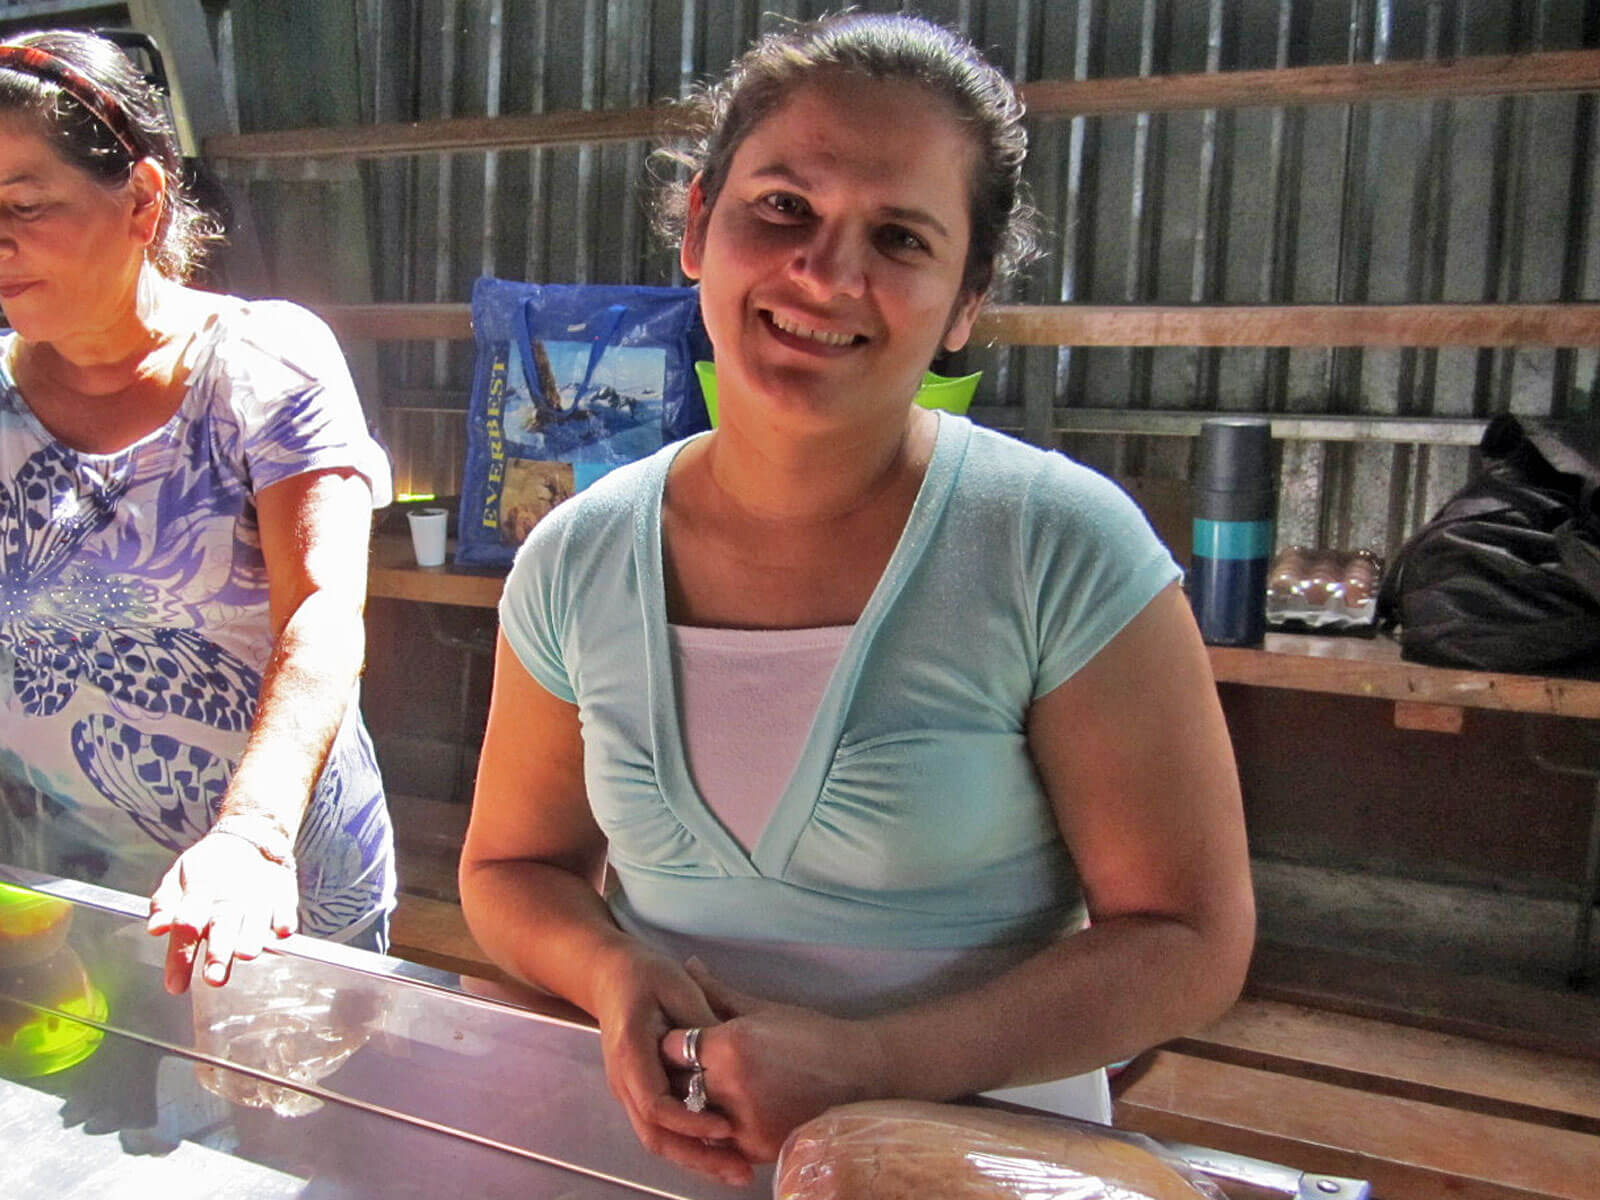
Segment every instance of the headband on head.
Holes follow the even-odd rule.
[[[9,69],[47,81],[55,85],[85,108],[113,134],[132,159],[137,160],[143,157],[136,145],[130,121],[122,105],[107,91],[61,58],[35,47],[0,43],[0,68]]]

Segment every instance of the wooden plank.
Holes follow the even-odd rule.
[[[1576,992],[1535,987],[1485,975],[1470,975],[1393,960],[1310,947],[1257,942],[1246,986],[1246,996],[1347,1014],[1499,1044],[1552,1053],[1600,1065],[1600,999]]]
[[[1412,347],[1588,346],[1600,344],[1600,303],[1563,304],[1263,305],[1259,306],[1045,305],[994,305],[982,311],[973,332],[974,339],[1012,345],[1133,347],[1140,346],[1287,347],[1361,346]]]
[[[1162,1050],[1138,1059],[1116,1082],[1115,1125],[1155,1137],[1205,1146],[1293,1166],[1301,1170],[1368,1180],[1378,1198],[1447,1195],[1464,1200],[1595,1200],[1600,1172],[1600,1137],[1362,1091]]]
[[[1362,103],[1391,100],[1457,98],[1525,93],[1591,91],[1600,88],[1600,50],[1571,50],[1444,60],[1346,64],[1160,76],[1040,81],[1026,84],[1021,88],[1030,116],[1035,118],[1192,110],[1196,109]]]
[[[380,340],[471,340],[473,336],[470,307],[467,303],[395,303],[389,304],[315,305],[315,310],[343,337]]]
[[[492,568],[463,568],[448,562],[440,567],[418,567],[409,540],[406,536],[381,535],[374,538],[368,574],[368,596],[373,597],[486,608],[496,608],[504,585],[505,570]]]
[[[503,978],[503,974],[478,947],[467,926],[458,904],[425,897],[401,894],[391,921],[391,955],[456,973],[492,979]]]
[[[1460,734],[1464,727],[1464,710],[1457,706],[1399,700],[1394,703],[1394,725],[1398,729],[1449,734]]]
[[[1600,345],[1600,303],[1559,304],[1304,305],[1274,306],[994,305],[982,312],[973,333],[976,340],[1026,346],[1150,346],[1321,347],[1326,346],[1497,347],[1530,346],[1560,347]],[[464,303],[321,305],[316,310],[343,336],[358,338],[405,340],[471,340],[470,306]]]
[[[1390,638],[1347,638],[1268,634],[1263,648],[1208,647],[1213,673],[1219,683],[1274,687],[1394,701],[1600,719],[1600,681],[1455,670],[1402,661],[1398,647]],[[386,534],[375,538],[367,591],[373,597],[495,608],[503,588],[504,572],[493,568],[417,567],[407,538]]]
[[[1166,1047],[1179,1052],[1360,1090],[1600,1135],[1600,1072],[1593,1061],[1293,1004],[1246,997],[1214,1026]]]
[[[202,145],[207,158],[260,160],[317,158],[374,159],[444,151],[476,151],[606,143],[668,137],[675,126],[668,110],[657,108],[597,110],[568,110],[543,113],[445,118],[426,121],[301,129],[208,137]]]
[[[1226,415],[1269,421],[1274,439],[1477,447],[1488,421],[1480,418],[1424,417],[1344,414],[1295,414],[1231,411]],[[1058,405],[1051,411],[1050,428],[1055,432],[1170,437],[1198,437],[1204,421],[1220,415],[1216,411],[1113,408],[1092,408]],[[1018,405],[974,405],[967,413],[974,422],[1005,431],[1022,433],[1024,409]],[[432,395],[418,392],[414,394],[431,401]]]
[[[1446,60],[1320,66],[1143,77],[1034,81],[1021,89],[1032,119],[1217,108],[1305,105],[1595,90],[1600,87],[1600,50],[1572,50]],[[203,143],[203,154],[212,159],[380,158],[425,153],[604,143],[672,137],[677,123],[668,108],[580,110],[210,136]]]
[[[1212,666],[1217,682],[1323,692],[1331,694],[1594,719],[1600,717],[1600,681],[1451,669],[1401,660],[1398,645],[1390,638],[1343,638],[1269,633],[1262,648],[1208,647]]]

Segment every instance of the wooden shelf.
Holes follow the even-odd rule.
[[[1382,700],[1593,719],[1600,719],[1600,681],[1441,668],[1405,661],[1393,639],[1281,634],[1269,634],[1261,648],[1209,647],[1213,671],[1218,683],[1280,688]],[[489,568],[416,567],[406,538],[383,535],[375,540],[369,578],[369,596],[402,600],[490,608],[497,606],[505,573]]]
[[[1600,90],[1600,50],[1572,50],[1446,60],[1346,64],[1156,76],[1037,81],[1020,86],[1030,117],[1040,119],[1245,107],[1273,107],[1479,97],[1497,95]],[[667,106],[630,109],[582,110],[223,135],[206,138],[202,152],[211,160],[373,159],[427,153],[517,149],[666,138],[672,135],[676,120]]]
[[[974,328],[973,341],[1028,346],[1127,347],[1319,347],[1336,346],[1441,347],[1600,346],[1600,303],[1516,304],[1463,304],[1163,306],[1149,305],[998,305],[985,309]],[[471,307],[465,303],[318,305],[317,312],[344,336],[380,340],[471,340]]]
[[[1513,94],[1584,91],[1600,89],[1600,50],[1575,50],[1452,59],[1343,64],[1159,76],[1037,81],[1022,86],[1029,114],[1035,118],[1166,112],[1186,110],[1366,103],[1383,101],[1448,99]]]
[[[1263,648],[1210,647],[1210,655],[1217,682],[1289,689],[1394,701],[1594,719],[1600,718],[1600,681],[1442,668],[1404,661],[1397,643],[1386,637],[1370,638],[1281,634],[1268,634]]]
[[[496,608],[504,583],[504,569],[459,567],[448,561],[441,567],[421,567],[416,564],[410,540],[402,536],[382,535],[374,539],[368,575],[368,593],[370,597],[485,608]],[[454,554],[453,542],[448,553]]]
[[[1022,346],[1179,347],[1443,347],[1580,346],[1600,344],[1600,304],[1465,304],[1160,306],[1148,305],[1087,305],[991,306],[980,315],[972,338]]]

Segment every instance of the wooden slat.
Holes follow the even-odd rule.
[[[1427,347],[1600,346],[1600,304],[1566,304],[1456,304],[1236,306],[1109,306],[1099,305],[991,306],[980,315],[972,337],[1012,345],[1133,347],[1137,346],[1292,347],[1357,346]]]
[[[1480,418],[1396,416],[1380,415],[1243,412],[1231,411],[1225,415],[1269,421],[1274,439],[1474,447],[1478,446],[1488,421]],[[1198,437],[1203,422],[1222,414],[1208,410],[1165,410],[1118,408],[1092,408],[1058,405],[1051,412],[1051,429],[1056,432],[1114,434],[1167,437]],[[976,422],[1001,431],[1022,432],[1024,411],[1021,405],[974,405],[967,414]]]
[[[340,334],[347,337],[380,340],[471,340],[473,336],[470,307],[468,303],[392,303],[386,304],[333,305],[313,305],[316,311]]]
[[[1213,673],[1219,682],[1303,690],[1340,695],[1585,718],[1600,718],[1600,681],[1448,669],[1401,660],[1397,643],[1386,637],[1367,639],[1269,633],[1262,648],[1209,647]]]
[[[1600,50],[1575,50],[1449,60],[1320,66],[1147,77],[1034,81],[1021,88],[1032,118],[1242,107],[1307,105],[1600,89]],[[442,119],[426,121],[215,136],[205,139],[203,153],[213,159],[377,158],[435,152],[523,148],[665,138],[675,128],[669,110],[654,107]]]
[[[1600,718],[1600,681],[1445,669],[1401,660],[1394,640],[1269,634],[1262,648],[1208,647],[1213,673],[1219,683],[1272,687],[1358,697],[1593,719]],[[415,601],[495,608],[503,587],[503,571],[445,566],[428,568],[416,567],[409,543],[404,537],[382,536],[374,539],[368,589],[371,596]]]
[[[461,117],[412,122],[288,130],[206,138],[203,151],[207,158],[260,160],[318,158],[376,159],[432,152],[528,148],[627,141],[668,136],[674,126],[666,110],[657,108],[577,110],[485,117]]]
[[[1464,1200],[1595,1200],[1600,1172],[1600,1138],[1581,1133],[1382,1095],[1162,1050],[1142,1058],[1118,1081],[1114,1123],[1154,1137],[1216,1148],[1324,1174],[1369,1180],[1377,1198],[1449,1196]]]
[[[1600,1001],[1593,996],[1552,988],[1539,988],[1491,976],[1462,974],[1416,964],[1317,948],[1257,942],[1245,991],[1250,998],[1290,1003],[1500,1044],[1547,1052],[1587,1062],[1600,1073]]]
[[[1511,304],[1222,306],[1024,305],[994,306],[984,311],[974,329],[974,339],[1014,345],[1279,347],[1364,346],[1600,346],[1600,303]],[[470,307],[464,303],[321,305],[316,310],[344,336],[377,339],[471,339]]]
[[[1331,65],[1162,76],[1042,81],[1022,85],[1030,116],[1079,116],[1221,108],[1358,103],[1389,100],[1454,98],[1521,93],[1588,91],[1600,88],[1600,50],[1571,50],[1445,60]]]
[[[478,947],[467,926],[458,904],[417,896],[401,894],[391,921],[391,955],[456,973],[492,979],[504,976]]]
[[[476,570],[447,564],[439,567],[418,567],[408,538],[384,535],[374,538],[368,577],[368,595],[375,597],[485,608],[496,608],[504,583],[504,572],[490,569]]]
[[[1221,1021],[1202,1032],[1167,1046],[1179,1052],[1386,1095],[1600,1135],[1600,1071],[1592,1061],[1292,1004],[1249,998],[1239,1001]]]

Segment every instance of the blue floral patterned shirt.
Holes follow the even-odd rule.
[[[163,426],[114,454],[81,453],[55,440],[30,410],[6,368],[12,334],[0,335],[0,860],[132,892],[149,893],[180,851],[197,840],[213,821],[255,717],[261,677],[273,644],[255,494],[269,485],[309,471],[352,467],[371,482],[376,506],[390,500],[389,462],[367,430],[346,364],[333,335],[317,317],[289,303],[225,300],[188,349],[188,387],[177,411]],[[325,936],[364,925],[394,904],[392,835],[376,762],[354,696],[297,838],[303,932]]]

